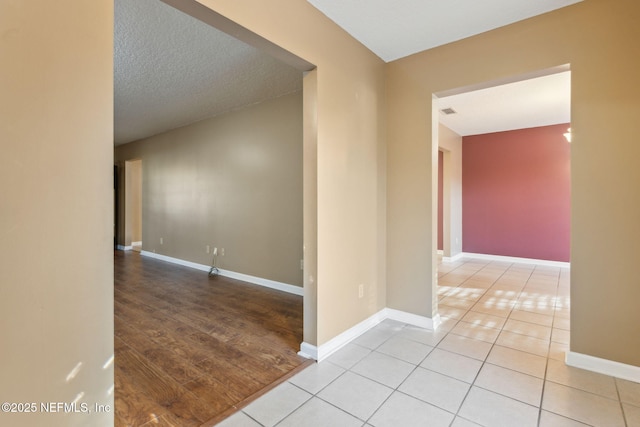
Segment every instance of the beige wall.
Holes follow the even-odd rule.
[[[384,272],[386,220],[385,213],[385,136],[384,63],[352,38],[307,2],[295,0],[284,0],[276,3],[253,0],[239,2],[231,0],[200,0],[203,4],[317,66],[317,162],[317,257],[317,273],[315,277],[317,292],[317,341],[309,344],[322,344],[385,307],[386,285]],[[361,283],[365,289],[364,298],[358,298],[358,288]],[[312,315],[310,309],[305,298],[305,316]],[[305,240],[305,246],[315,244]]]
[[[640,295],[636,269],[640,228],[640,190],[640,168],[635,164],[640,156],[640,124],[638,120],[640,92],[637,76],[640,58],[636,41],[640,39],[640,28],[636,22],[640,12],[640,4],[632,0],[590,0],[474,37],[402,59],[388,65],[389,153],[389,279],[394,309],[423,310],[415,305],[416,296],[422,296],[431,274],[431,264],[417,261],[429,259],[436,250],[428,233],[433,223],[429,208],[434,196],[423,189],[433,170],[430,153],[438,148],[431,138],[431,95],[438,92],[507,78],[569,63],[572,71],[572,190],[571,351],[640,366],[640,342],[637,338],[640,315],[637,305]],[[406,257],[403,251],[416,251],[416,256]]]
[[[434,161],[437,143],[433,145],[431,95],[440,91],[499,79],[571,62],[572,76],[572,273],[572,351],[640,366],[637,261],[640,211],[638,123],[640,91],[636,75],[639,68],[637,17],[640,11],[635,0],[592,0],[385,65],[304,1],[201,0],[206,5],[317,65],[317,305],[316,344],[321,344],[385,306],[431,316],[434,266]],[[0,4],[1,56],[3,169],[2,174],[0,301],[0,339],[5,349],[0,374],[0,398],[9,401],[71,401],[82,392],[84,402],[112,403],[112,366],[106,363],[113,352],[112,179],[112,1],[7,1]],[[111,425],[113,413],[101,415],[12,416],[3,414],[11,425]],[[357,298],[360,283],[367,285],[365,299]],[[388,211],[385,218],[385,179]],[[66,379],[77,365],[77,375]]]
[[[12,414],[0,413],[0,425],[31,426],[113,425],[113,337],[113,128],[112,2],[105,0],[88,1],[65,0],[59,1],[0,1],[0,93],[0,140],[3,162],[0,172],[0,336],[0,401],[5,402],[70,402],[111,405],[111,413],[67,414],[23,413]]]
[[[142,160],[124,161],[124,216],[122,219],[125,225],[125,239],[123,243],[124,246],[129,246],[134,242],[138,242],[142,241]]]
[[[450,129],[439,123],[438,130],[438,146],[443,153],[443,256],[448,257],[456,256],[462,252],[462,137]]]
[[[211,264],[212,255],[206,252],[206,246],[218,248],[217,267],[302,287],[302,272],[300,268],[302,253],[302,94],[298,92],[145,139],[116,147],[116,160],[141,159],[143,166],[143,250],[207,265]]]
[[[305,74],[303,82],[303,130],[304,134],[303,161],[303,220],[304,292],[303,341],[307,343],[317,343],[317,237],[318,228],[317,217],[317,128],[317,70],[313,70]]]

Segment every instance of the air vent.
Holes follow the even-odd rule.
[[[457,112],[452,108],[450,107],[439,110],[441,111],[441,112],[447,115],[456,114]]]

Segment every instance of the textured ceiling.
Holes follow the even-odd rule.
[[[299,64],[294,68],[267,54],[171,7],[159,0],[115,0],[114,53],[114,144],[118,145],[154,135],[201,120],[302,89],[302,73]],[[307,0],[384,60],[389,61],[575,3],[581,0],[450,0],[438,2],[431,0],[404,0],[400,3],[379,0]],[[522,83],[462,94],[439,100],[441,108],[452,107],[459,112],[454,116],[440,116],[443,123],[460,134],[466,135],[568,122],[569,110],[568,77],[562,84],[550,77],[545,81]]]
[[[255,48],[240,41],[157,0],[115,0],[114,53],[114,143],[118,145],[160,133],[229,111],[302,89],[302,72],[279,61]]]
[[[401,1],[377,0],[307,0],[313,5],[381,58],[388,62],[422,51],[478,34],[582,1],[580,0],[406,0]]]
[[[570,71],[563,72],[450,96],[438,98],[437,104],[439,109],[453,108],[457,114],[446,115],[440,111],[439,119],[441,123],[462,136],[472,135],[550,125],[570,122]]]

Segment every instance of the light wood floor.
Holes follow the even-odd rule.
[[[137,253],[114,251],[115,275],[115,408],[116,426],[144,426],[165,425],[188,426],[212,425],[311,363],[297,355],[302,336],[302,297],[297,296],[218,276],[209,279],[207,273],[144,257]]]

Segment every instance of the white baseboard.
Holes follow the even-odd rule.
[[[464,258],[464,254],[463,253],[459,253],[451,257],[447,257],[443,256],[442,261],[447,263],[454,262],[460,260]]]
[[[319,347],[305,342],[301,343],[299,355],[319,361],[325,359],[339,349],[381,322],[387,319],[393,320],[427,329],[436,329],[441,322],[440,316],[436,315],[433,319],[393,309],[385,308],[344,332],[335,337]],[[298,295],[303,296],[304,288],[231,271],[219,269],[219,275]],[[141,250],[140,255],[208,272],[211,267],[206,265],[180,259],[152,252]]]
[[[543,266],[556,267],[566,268],[570,268],[570,262],[565,262],[524,258],[484,254],[470,253],[464,252],[460,254],[465,258],[473,258],[492,261],[513,263],[532,264]]]
[[[318,347],[314,345],[309,344],[305,342],[301,342],[300,350],[297,354],[308,359],[318,360]]]
[[[377,325],[385,319],[384,314],[384,310],[379,311],[381,312],[376,313],[368,318],[342,333],[333,338],[324,344],[317,348],[317,356],[316,360],[319,362],[325,359],[338,350],[356,338]]]
[[[301,296],[305,293],[303,287],[297,286],[262,278],[257,277],[222,269],[219,269],[219,274],[226,277],[235,279],[251,283],[270,288]]]
[[[574,352],[567,352],[565,359],[567,365],[619,378],[640,383],[640,367],[621,363]]]
[[[305,342],[301,343],[299,355],[308,358],[314,359],[320,362],[375,326],[387,319],[393,320],[427,329],[435,329],[441,322],[438,314],[433,319],[393,309],[385,308],[349,329],[333,338],[319,347]]]
[[[292,285],[284,283],[245,274],[222,269],[218,268],[218,274],[222,276],[270,288],[301,296],[303,296],[304,291],[302,287]],[[141,255],[180,265],[203,271],[210,272],[211,266],[206,265],[180,259],[152,252],[141,250]]]
[[[441,323],[441,319],[439,315],[436,315],[432,318],[422,316],[402,311],[388,308],[383,309],[385,319],[389,319],[427,329],[436,330]]]
[[[140,253],[141,255],[152,258],[175,264],[192,268],[203,271],[210,271],[210,266],[205,265],[172,257],[169,256],[143,250]]]
[[[132,246],[116,245],[117,250],[125,251],[129,251],[132,250]]]

